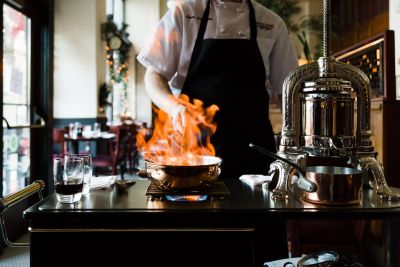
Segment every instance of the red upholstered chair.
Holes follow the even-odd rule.
[[[65,130],[64,128],[54,128],[53,131],[53,138],[53,159],[56,158],[63,158],[64,156],[67,152],[67,144],[64,138]]]
[[[130,122],[126,122],[121,126],[127,129],[128,135],[126,146],[125,155],[127,163],[129,173],[131,173],[136,172],[138,164],[138,151],[136,143],[136,136],[141,126],[137,124],[133,121],[128,121]]]
[[[129,137],[127,128],[119,126],[110,126],[109,131],[110,133],[114,133],[116,136],[115,140],[109,142],[108,154],[100,155],[94,155],[93,160],[94,170],[95,174],[100,173],[100,169],[105,170],[107,174],[115,175],[119,173],[122,179],[124,174],[126,170],[126,156],[127,145]]]

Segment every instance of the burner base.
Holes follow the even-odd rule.
[[[162,200],[173,201],[196,201],[195,199],[199,199],[198,201],[203,201],[207,199],[216,199],[223,200],[225,197],[230,195],[230,192],[226,186],[224,182],[215,182],[208,187],[200,189],[190,190],[178,190],[168,191],[160,189],[154,182],[150,184],[147,189],[146,195],[151,198],[152,201],[156,199]]]

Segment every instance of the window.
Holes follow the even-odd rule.
[[[30,72],[31,46],[30,42],[31,30],[31,22],[29,18],[20,12],[7,5],[3,5],[3,28],[4,26],[3,37],[3,141],[3,196],[14,192],[25,186],[25,178],[29,177],[30,163],[30,128],[24,128],[8,129],[7,124],[13,126],[30,124],[31,96]]]

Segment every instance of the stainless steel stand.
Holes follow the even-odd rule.
[[[329,162],[331,157],[342,157],[354,166],[368,173],[370,184],[384,200],[400,200],[400,195],[393,192],[388,186],[384,176],[383,167],[375,158],[375,152],[371,141],[370,118],[371,102],[370,95],[371,87],[369,79],[363,71],[351,65],[336,61],[330,54],[331,28],[331,0],[323,0],[323,56],[315,62],[301,66],[290,73],[286,78],[283,85],[283,120],[279,156],[293,160],[297,160],[297,156],[307,153],[309,156],[320,157]],[[292,167],[285,163],[278,160],[270,164],[270,174],[278,178],[277,186],[273,191],[272,199],[287,199],[291,190],[291,178],[295,171]],[[354,91],[356,95],[357,111],[356,134],[353,133],[354,119]],[[296,112],[295,103],[299,97],[301,102],[301,113]],[[297,120],[301,122],[300,134],[295,129]]]

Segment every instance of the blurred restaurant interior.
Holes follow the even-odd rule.
[[[69,153],[88,153],[93,156],[93,176],[114,175],[123,180],[147,179],[140,173],[144,168],[144,156],[140,148],[141,143],[153,135],[155,114],[154,106],[146,93],[144,81],[145,69],[136,58],[153,29],[168,10],[181,1],[168,0],[1,0],[2,26],[0,49],[1,63],[2,132],[2,143],[0,197],[4,197],[20,190],[37,180],[45,180],[46,186],[43,192],[45,196],[53,194],[53,159],[60,158]],[[383,164],[386,178],[389,186],[400,187],[399,171],[400,157],[400,125],[398,121],[400,111],[400,0],[332,0],[332,55],[339,61],[354,65],[365,72],[371,83],[371,138],[377,160]],[[300,217],[296,220],[287,220],[289,255],[295,257],[322,250],[331,250],[348,255],[355,255],[372,266],[396,266],[388,264],[387,226],[383,220],[376,219],[366,220],[304,220]],[[284,18],[298,55],[299,65],[315,62],[322,54],[322,10],[323,0],[290,0],[280,1],[254,0],[273,9]],[[27,233],[28,225],[21,217],[22,212],[34,203],[27,201],[8,214],[7,230],[9,237],[14,240]],[[278,147],[282,128],[282,112],[277,99],[272,99],[269,113]],[[7,248],[0,238],[0,253]]]

